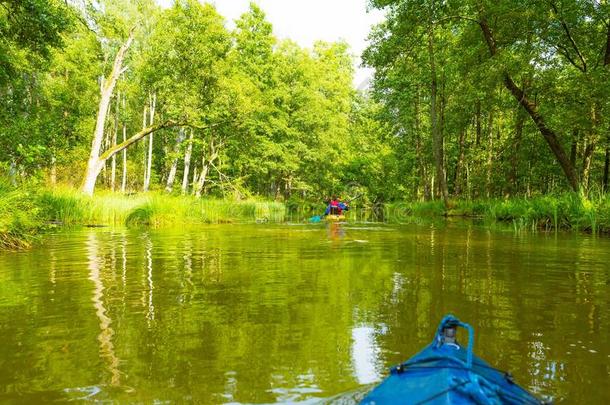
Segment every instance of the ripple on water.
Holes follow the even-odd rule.
[[[500,368],[510,370],[520,384],[567,403],[610,403],[610,392],[589,389],[606,383],[610,354],[606,343],[610,322],[608,310],[610,242],[602,238],[496,233],[474,228],[454,229],[408,226],[329,224],[269,225],[235,225],[186,230],[83,230],[49,237],[42,246],[18,254],[0,254],[0,363],[0,400],[35,403],[42,399],[131,402],[179,401],[253,403],[288,402],[356,403],[391,365],[408,358],[429,342],[439,319],[449,311],[476,327],[476,353]]]

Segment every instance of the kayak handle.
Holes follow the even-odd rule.
[[[439,347],[445,344],[455,344],[455,329],[458,327],[462,327],[468,331],[468,341],[466,359],[466,368],[471,369],[473,360],[474,330],[471,325],[460,321],[459,319],[449,313],[441,321],[437,330],[433,344],[435,347]]]

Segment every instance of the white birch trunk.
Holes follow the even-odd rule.
[[[50,178],[51,185],[54,186],[56,185],[57,181],[57,171],[56,158],[54,154],[51,158]]]
[[[209,169],[209,161],[206,165],[206,163],[205,155],[202,159],[202,169],[197,183],[195,189],[195,197],[200,198],[203,190]]]
[[[146,175],[146,179],[144,185],[144,191],[146,192],[149,190],[151,178],[152,166],[153,142],[154,140],[152,131],[149,136],[148,153],[147,166]],[[149,114],[149,126],[153,126],[154,119],[156,99],[156,94],[151,95],[153,96],[149,95],[149,101],[150,105]]]
[[[121,193],[125,193],[126,188],[127,174],[127,149],[125,148],[122,152],[122,172]],[[123,124],[123,142],[127,141],[126,140],[126,126],[127,125]]]
[[[144,160],[143,164],[144,166],[144,170],[143,189],[145,190],[147,186],[146,185],[148,176],[147,175],[147,165],[148,157],[147,150],[145,147],[144,154]],[[145,106],[143,112],[143,117],[142,128],[146,127],[148,106]]]
[[[178,158],[178,153],[185,136],[185,128],[180,128],[180,129],[173,152],[174,156],[170,170],[168,176],[166,186],[166,192],[170,193],[172,192],[177,170]]]
[[[90,154],[81,190],[86,195],[93,195],[97,178],[101,169],[104,164],[99,158],[101,146],[103,140],[105,121],[109,106],[110,101],[114,88],[119,77],[123,71],[123,61],[126,53],[134,38],[134,30],[132,30],[126,42],[120,48],[116,55],[111,74],[108,80],[103,80],[101,86],[101,95]]]
[[[114,124],[114,128],[112,140],[112,147],[116,146],[117,142],[118,134],[118,128],[119,128],[118,124],[120,103],[120,91],[117,95],[116,102],[115,117]],[[116,155],[113,155],[111,159],[112,159],[111,164],[111,189],[113,193],[115,191],[116,179]]]
[[[191,184],[193,189],[192,190],[193,195],[195,192],[195,185],[198,181],[198,174],[197,165],[195,165],[193,170],[193,174]]]
[[[218,153],[214,144],[213,138],[212,140],[211,138],[209,146],[210,154],[209,159],[206,159],[205,150],[202,157],[202,169],[197,183],[195,189],[195,197],[200,198],[202,194],[210,167],[213,163],[218,157]]]
[[[190,162],[192,153],[193,141],[193,130],[191,129],[188,143],[187,148],[185,152],[184,163],[184,168],[182,186],[182,193],[183,195],[187,193],[188,185],[188,179],[190,167]]]

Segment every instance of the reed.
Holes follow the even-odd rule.
[[[68,189],[46,190],[41,195],[39,200],[46,219],[65,225],[109,225],[148,226],[157,227],[175,225],[244,222],[280,222],[284,220],[285,208],[282,203],[256,200],[249,200],[199,199],[189,196],[174,196],[157,193],[138,194],[128,196],[110,192],[97,194],[93,197],[86,197],[76,191]]]
[[[25,191],[12,189],[5,184],[0,184],[0,249],[19,249],[29,247],[42,227],[43,221],[40,220],[40,216],[39,209],[32,202],[29,193]]]
[[[18,189],[0,180],[0,249],[17,249],[29,247],[37,234],[51,227],[64,226],[98,225],[144,227],[160,227],[198,225],[217,223],[250,222],[283,222],[285,218],[285,207],[283,203],[253,199],[239,201],[224,199],[199,199],[189,196],[173,196],[157,193],[129,195],[107,192],[101,192],[92,197],[88,197],[71,188],[40,189],[35,187],[22,187]]]
[[[572,193],[541,196],[528,199],[524,198],[477,200],[461,200],[451,201],[447,210],[441,202],[419,202],[388,205],[390,214],[388,218],[389,222],[398,222],[402,219],[411,216],[427,218],[445,216],[454,216],[472,218],[481,218],[489,222],[510,223],[515,230],[564,230],[581,231],[593,233],[610,233],[610,195],[597,194],[585,199],[581,194]]]

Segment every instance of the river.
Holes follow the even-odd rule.
[[[26,252],[0,252],[0,402],[25,403],[76,401],[237,403],[316,402],[355,398],[384,376],[390,366],[407,359],[431,340],[438,322],[445,313],[453,313],[476,328],[475,352],[502,370],[510,370],[521,385],[558,403],[610,403],[610,239],[571,234],[517,234],[462,225],[393,226],[377,224],[257,225],[215,225],[190,229],[136,230],[103,228],[65,231],[46,236],[40,245]]]

